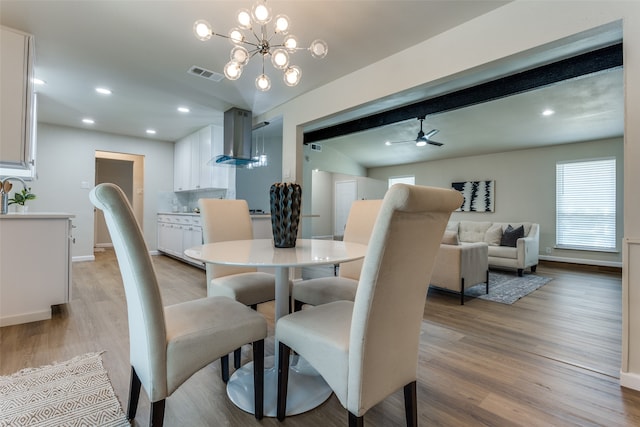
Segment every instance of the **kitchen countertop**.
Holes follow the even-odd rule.
[[[2,215],[0,215],[0,219],[14,220],[21,219],[45,219],[68,218],[74,218],[76,214],[57,212],[35,212],[19,213],[12,212]]]
[[[187,212],[159,212],[156,214],[161,215],[174,215],[193,216],[197,216],[201,215],[199,213]],[[259,214],[255,213],[257,214],[250,214],[251,217],[271,217],[270,213],[263,213]]]

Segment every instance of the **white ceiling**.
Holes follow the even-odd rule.
[[[295,89],[285,86],[278,72],[268,63],[265,68],[273,83],[271,91],[262,94],[256,90],[253,81],[260,69],[255,57],[238,81],[212,82],[186,73],[193,64],[219,73],[228,59],[230,44],[225,39],[215,37],[207,42],[199,42],[192,34],[193,21],[207,19],[218,32],[224,33],[233,26],[237,9],[251,6],[253,1],[130,0],[126,1],[102,0],[68,1],[58,0],[1,0],[0,5],[0,24],[34,34],[36,49],[35,75],[48,83],[39,87],[39,121],[82,128],[82,117],[92,117],[96,122],[90,129],[124,135],[174,141],[208,124],[222,124],[222,113],[230,107],[249,109],[257,115],[300,95],[503,5],[509,1],[413,0],[368,1],[309,0],[267,1],[274,13],[286,13],[292,21],[292,31],[305,46],[318,37],[328,42],[330,52],[324,60],[313,59],[307,52],[297,52],[291,61],[302,68],[302,82]],[[414,120],[326,142],[340,148],[369,166],[479,153],[483,150],[506,150],[541,144],[557,143],[622,135],[622,73],[617,71],[575,81],[578,86],[557,85],[530,97],[534,92],[426,118],[425,131],[434,127],[441,131],[433,138],[446,144],[440,148],[429,146],[418,154],[412,144],[392,147],[394,154],[390,156],[384,140],[414,139],[420,125]],[[431,89],[392,97],[314,124],[315,128],[422,99]],[[541,108],[549,106],[556,110],[557,114],[544,120],[537,116]],[[95,86],[108,86],[114,93],[106,98],[95,93]],[[188,106],[192,111],[186,115],[176,112],[178,105]],[[147,128],[154,128],[158,133],[151,138],[144,133]],[[562,123],[561,129],[544,125]]]

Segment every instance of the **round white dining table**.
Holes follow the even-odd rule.
[[[289,268],[294,267],[317,266],[351,261],[364,258],[368,246],[355,243],[329,240],[311,239],[297,239],[295,248],[275,248],[272,239],[254,239],[211,243],[187,249],[183,252],[190,258],[206,263],[253,267],[270,267],[275,268],[276,292],[274,321],[287,314],[290,306],[289,283]],[[293,356],[290,365],[287,402],[287,415],[300,414],[316,407],[326,400],[333,392],[317,372],[301,358]],[[227,383],[227,393],[231,401],[242,409],[250,413],[254,413],[253,390],[253,373],[252,362],[236,370]],[[276,341],[275,356],[265,358],[264,399],[264,415],[275,417],[277,400],[277,368],[278,346]]]

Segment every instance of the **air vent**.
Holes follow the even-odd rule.
[[[195,75],[215,82],[219,82],[224,79],[224,75],[204,68],[193,65],[188,71],[189,74]]]

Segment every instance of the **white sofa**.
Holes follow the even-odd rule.
[[[517,270],[519,276],[522,276],[525,269],[529,268],[535,273],[539,258],[539,224],[527,222],[498,222],[476,221],[449,221],[447,230],[456,232],[460,244],[465,245],[478,242],[484,242],[488,244],[488,263],[490,267],[513,268]],[[515,231],[522,227],[523,237],[515,238],[518,234],[510,231],[509,227]]]

